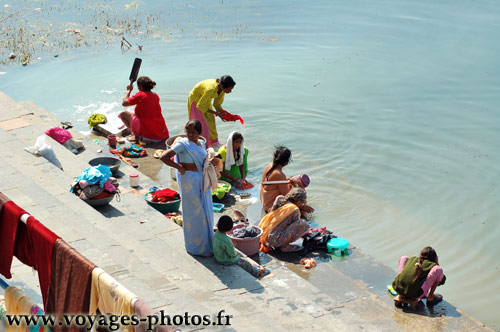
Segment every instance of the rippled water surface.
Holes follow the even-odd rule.
[[[417,255],[421,248],[430,244],[436,249],[448,280],[439,290],[448,301],[496,329],[500,329],[498,310],[500,303],[500,188],[500,70],[500,8],[495,1],[331,1],[213,1],[210,6],[201,1],[147,4],[143,1],[96,1],[88,10],[84,2],[65,1],[64,15],[50,14],[45,5],[57,5],[58,1],[23,1],[2,10],[5,17],[23,5],[26,11],[41,8],[32,14],[31,24],[53,20],[60,31],[66,31],[68,22],[81,22],[72,26],[89,40],[89,46],[44,49],[24,68],[18,64],[1,66],[0,89],[18,100],[32,100],[63,119],[72,121],[80,130],[88,130],[86,119],[94,112],[112,114],[119,111],[133,58],[138,56],[144,60],[140,73],[154,78],[170,132],[179,133],[187,118],[186,102],[189,91],[200,80],[230,73],[238,83],[232,94],[226,96],[224,107],[246,119],[245,125],[217,123],[222,138],[234,129],[241,131],[250,150],[250,178],[257,181],[271,157],[274,144],[286,144],[293,152],[293,161],[284,171],[290,175],[305,172],[312,178],[308,201],[316,208],[316,222],[325,225],[395,270],[400,255]],[[119,24],[119,17],[130,21],[134,17],[147,22],[131,28]],[[133,44],[127,53],[120,50],[121,33]],[[110,30],[103,30],[107,19],[96,11],[109,12]],[[141,53],[136,44],[144,46]]]

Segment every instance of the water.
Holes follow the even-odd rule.
[[[316,222],[326,226],[394,269],[400,255],[417,255],[424,246],[431,245],[436,249],[448,279],[446,285],[437,289],[447,300],[495,329],[500,329],[500,319],[497,314],[500,296],[500,225],[500,157],[498,144],[500,137],[500,43],[500,9],[494,1],[420,1],[416,3],[392,1],[315,1],[307,4],[299,1],[225,1],[214,2],[208,7],[201,1],[148,4],[139,1],[136,9],[124,10],[125,1],[102,1],[99,10],[109,11],[108,20],[117,25],[117,17],[133,17],[134,12],[142,20],[154,20],[148,33],[145,25],[137,26],[137,35],[130,29],[124,35],[135,46],[125,53],[120,50],[120,35],[105,35],[102,42],[85,19],[90,16],[100,32],[104,19],[82,9],[73,17],[70,10],[77,2],[66,2],[65,13],[74,21],[86,23],[75,27],[84,31],[92,46],[45,50],[26,67],[10,65],[1,67],[0,89],[18,100],[32,100],[65,120],[71,120],[80,130],[88,130],[86,119],[95,111],[108,114],[118,113],[134,56],[143,58],[141,74],[151,76],[156,82],[168,128],[174,134],[180,133],[187,117],[186,101],[190,89],[200,80],[230,73],[238,83],[232,94],[226,96],[224,107],[246,119],[245,125],[218,122],[221,139],[234,129],[243,133],[250,151],[250,179],[257,182],[266,164],[270,162],[274,144],[284,144],[293,151],[293,162],[284,169],[288,176],[305,172],[312,178],[308,201],[316,208]],[[47,18],[63,24],[68,18],[46,13]],[[25,1],[18,6],[44,7],[36,1]],[[144,46],[140,53],[135,44]]]

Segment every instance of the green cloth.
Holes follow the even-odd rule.
[[[415,256],[409,258],[404,267],[402,272],[396,276],[392,284],[395,291],[399,294],[411,299],[415,299],[421,296],[423,292],[421,286],[425,281],[429,272],[436,264],[436,263],[426,260],[422,261],[422,273],[420,277],[414,283],[413,280],[416,274],[416,268],[415,264],[419,262],[419,258]]]
[[[216,259],[219,263],[225,265],[229,265],[234,263],[239,259],[238,254],[235,249],[231,240],[227,235],[217,230],[214,235],[213,240],[213,252]]]
[[[88,120],[89,128],[93,128],[95,126],[99,124],[105,124],[107,121],[106,115],[98,113],[95,113],[91,115]]]
[[[232,164],[230,170],[228,170],[224,168],[224,171],[230,175],[239,179],[243,178],[241,177],[240,167],[235,164]],[[247,161],[249,150],[245,147],[244,146],[243,166],[244,164],[245,174],[248,175],[248,165]],[[218,154],[220,154],[222,158],[222,162],[225,168],[226,152],[226,146],[222,146],[218,151]],[[232,182],[232,180],[227,178],[223,176],[222,175],[219,179],[224,181],[231,182]]]

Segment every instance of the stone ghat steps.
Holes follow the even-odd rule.
[[[2,169],[1,178],[10,180],[0,182],[0,190],[6,186],[9,190],[8,196],[30,212],[87,257],[156,309],[164,309],[170,314],[201,314],[205,313],[214,314],[221,310],[233,315],[231,328],[241,331],[269,328],[273,330],[329,330],[350,331],[362,329],[372,331],[389,330],[438,330],[439,325],[446,324],[449,330],[472,330],[481,325],[467,319],[450,321],[417,315],[411,315],[395,310],[383,287],[385,280],[373,283],[360,281],[360,275],[372,273],[374,262],[361,255],[351,255],[348,263],[336,265],[319,264],[312,275],[324,275],[322,281],[312,284],[275,260],[268,263],[274,277],[257,280],[236,266],[223,266],[216,264],[213,258],[199,258],[188,255],[184,249],[182,230],[144,202],[142,195],[128,190],[128,176],[121,177],[120,184],[124,190],[120,202],[113,200],[109,206],[95,209],[69,193],[69,184],[88,166],[87,161],[93,157],[103,155],[95,153],[98,147],[90,141],[85,152],[75,155],[54,141],[50,143],[64,167],[64,173],[43,159],[34,157],[21,149],[25,146],[31,146],[45,130],[59,124],[59,119],[30,102],[16,103],[0,92],[0,102],[11,107],[5,112],[0,105],[0,121],[17,117],[29,123],[24,127],[0,132],[0,140],[8,143],[9,150],[16,152],[3,165],[9,165],[8,170]],[[23,279],[36,285],[37,281],[22,264],[15,264]],[[15,178],[27,178],[33,181],[24,187],[18,187]],[[137,170],[123,163],[120,170],[126,175]],[[146,188],[156,184],[142,175],[141,184]],[[209,326],[211,330],[226,328]],[[381,274],[385,279],[388,274],[382,270]],[[375,285],[378,291],[371,289]]]
[[[62,172],[44,159],[33,156],[23,150],[23,146],[29,146],[43,129],[35,126],[29,126],[2,133],[2,139],[12,153],[7,157],[2,157],[3,165],[10,165],[10,171],[3,175],[10,180],[1,186],[10,197],[28,210],[82,253],[155,308],[173,310],[167,306],[173,303],[157,302],[165,295],[175,295],[174,298],[183,298],[182,303],[185,311],[192,311],[194,307],[201,314],[204,303],[211,308],[225,308],[228,313],[238,307],[242,313],[235,316],[233,322],[241,328],[258,325],[280,315],[281,307],[278,294],[263,288],[258,281],[236,266],[223,267],[213,262],[213,258],[197,260],[186,254],[182,245],[182,230],[147,205],[142,205],[150,211],[134,212],[141,217],[153,214],[164,227],[153,227],[152,233],[137,229],[130,232],[130,227],[143,228],[136,225],[130,225],[126,227],[130,234],[125,234],[121,228],[99,223],[99,219],[104,219],[101,214],[68,192],[69,184],[74,178],[65,172],[70,168],[82,170],[82,164],[74,160],[70,162],[66,159],[77,157],[72,154],[65,154],[53,145],[66,170]],[[137,205],[137,197],[131,194],[124,194],[121,201],[127,206]],[[146,287],[148,283],[158,283],[160,292],[156,294]],[[167,245],[172,239],[181,246],[180,250],[175,250]],[[246,317],[251,314],[260,319],[248,325]],[[300,319],[310,326],[326,327],[314,322],[307,322],[307,316]],[[262,301],[264,294],[274,300],[263,306]],[[224,276],[225,285],[211,270],[215,270]],[[18,190],[17,186],[30,189],[27,195]],[[184,297],[193,297],[198,303],[189,303]],[[145,266],[137,256],[150,259]],[[158,253],[175,253],[179,257],[165,256]],[[28,135],[32,138],[22,142],[18,140]],[[168,233],[167,243],[160,235]],[[175,309],[180,310],[179,302],[175,301]],[[144,226],[153,224],[152,220],[148,219]],[[127,245],[115,242],[126,239]],[[142,285],[134,282],[141,279],[145,280]],[[185,294],[175,283],[182,284]],[[128,255],[127,248],[135,255]],[[114,235],[107,238],[104,233]],[[174,259],[174,265],[170,263],[169,259]],[[185,264],[190,260],[194,265]],[[273,315],[265,318],[270,311]],[[6,137],[12,132],[12,138]],[[163,290],[170,294],[161,294]],[[285,310],[284,314],[288,315],[289,311]],[[295,327],[302,324],[293,323]],[[193,275],[200,276],[196,280]]]

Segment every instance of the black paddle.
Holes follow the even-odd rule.
[[[140,68],[142,61],[143,60],[139,58],[135,58],[134,62],[130,75],[129,79],[130,83],[136,82]]]

